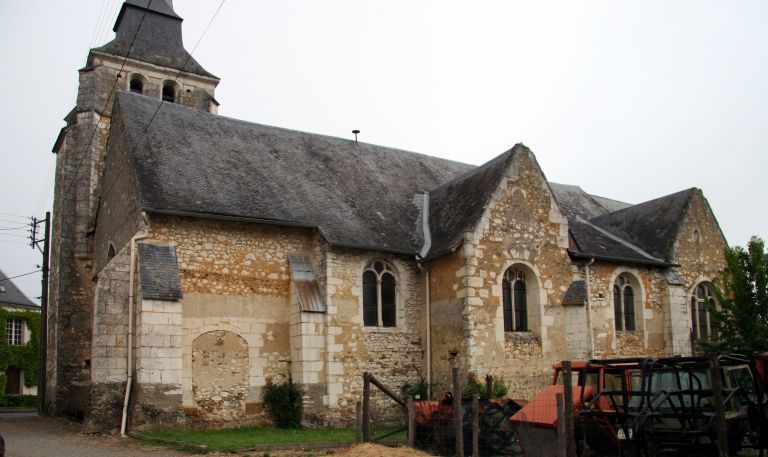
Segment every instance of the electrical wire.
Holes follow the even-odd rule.
[[[76,177],[85,158],[93,143],[99,125],[108,107],[114,93],[118,81],[131,52],[146,17],[148,9],[151,5],[153,0],[150,0],[143,14],[140,22],[133,37],[130,45],[121,65],[121,67],[116,76],[114,82],[106,99],[104,107],[99,114],[98,120],[95,124],[89,141],[79,159],[69,184],[64,190],[63,194],[64,198],[62,198],[59,206],[56,210],[56,214],[60,214],[64,204],[68,197],[72,195],[71,191],[76,181]]]
[[[27,225],[22,225],[24,226],[12,227],[0,227],[1,232],[2,231],[21,230],[26,230],[30,227]]]
[[[40,269],[30,272],[10,277],[0,277],[0,281],[6,281],[17,278],[26,276],[37,273],[43,271]]]
[[[184,70],[184,69],[217,16],[226,1],[227,0],[222,0],[191,52],[189,52],[185,61],[175,78],[173,82],[176,83]],[[139,138],[135,142],[134,146],[121,166],[117,171],[116,176],[120,176],[131,160],[137,149],[139,144],[143,138]],[[153,122],[162,106],[165,102],[165,100],[161,100],[149,121],[143,130],[143,136],[147,133],[149,128]],[[117,181],[113,181],[110,186],[101,193],[100,198],[105,198],[110,194]]]

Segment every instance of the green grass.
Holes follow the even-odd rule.
[[[146,437],[168,440],[194,446],[205,446],[209,451],[228,452],[264,445],[281,444],[297,444],[327,442],[355,442],[355,428],[327,429],[289,429],[249,427],[250,428],[210,430],[159,430],[145,433]],[[380,436],[397,428],[376,429],[373,436]],[[404,439],[404,433],[400,433],[386,440]]]

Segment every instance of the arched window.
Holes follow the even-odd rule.
[[[691,298],[692,334],[693,341],[706,341],[712,339],[717,336],[716,328],[713,326],[710,311],[711,307],[716,306],[715,298],[710,284],[706,283],[701,283],[695,288]]]
[[[378,327],[396,327],[396,282],[392,267],[384,261],[376,260],[364,270],[363,277],[363,318],[365,326]]]
[[[110,240],[108,247],[107,260],[110,260],[115,257],[116,253],[116,250],[114,245]]]
[[[615,323],[616,331],[632,331],[636,330],[634,301],[635,302],[633,286],[630,283],[628,276],[626,274],[622,274],[617,277],[613,287]]]
[[[176,99],[176,88],[173,82],[168,81],[163,84],[162,93],[162,100],[168,102],[175,103]]]
[[[134,93],[143,94],[144,84],[142,78],[138,75],[133,75],[130,80],[129,85],[129,90]]]
[[[521,331],[528,331],[526,292],[525,276],[521,271],[513,268],[508,268],[504,275],[502,287],[503,293],[503,312],[504,332]]]

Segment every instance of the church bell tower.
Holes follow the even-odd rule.
[[[112,107],[118,91],[129,91],[216,114],[218,104],[213,96],[220,79],[204,69],[182,45],[182,19],[174,10],[172,0],[126,0],[121,7],[114,26],[115,38],[107,44],[90,50],[84,67],[79,70],[79,86],[76,105],[65,118],[66,124],[56,140],[53,151],[57,156],[51,251],[51,280],[49,292],[47,360],[44,409],[50,413],[83,419],[90,406],[92,395],[91,363],[93,339],[104,337],[93,333],[94,299],[94,281],[98,274],[93,268],[92,234],[96,217],[105,152],[109,137]]]

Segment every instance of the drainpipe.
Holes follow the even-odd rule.
[[[133,326],[134,318],[134,295],[135,259],[136,241],[149,237],[148,221],[145,213],[142,211],[142,217],[146,227],[134,235],[130,241],[130,254],[128,308],[128,330],[127,335],[128,339],[127,346],[127,381],[122,412],[121,427],[121,436],[126,437],[127,419],[127,414],[133,379],[133,360],[134,330]]]
[[[425,273],[425,292],[426,314],[425,322],[426,328],[426,375],[428,392],[426,401],[427,400],[431,399],[432,371],[431,348],[431,310],[430,287],[430,272],[422,266],[417,257],[417,265],[419,269]]]
[[[431,305],[430,282],[430,271],[422,266],[420,261],[427,255],[431,247],[431,232],[429,224],[429,191],[424,191],[422,197],[422,225],[424,240],[424,244],[420,253],[416,257],[417,265],[420,270],[425,273],[425,301],[426,315],[425,319],[426,331],[426,371],[427,387],[428,391],[426,400],[431,399],[432,373],[431,323]]]
[[[588,333],[588,359],[592,359],[594,354],[594,338],[592,324],[591,299],[590,296],[590,267],[596,259],[592,258],[585,265],[585,274],[586,296],[586,318]]]

